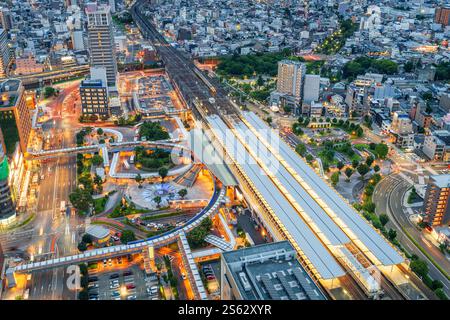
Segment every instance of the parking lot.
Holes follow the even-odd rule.
[[[147,276],[139,264],[132,261],[129,261],[127,257],[120,257],[118,258],[105,260],[97,263],[97,268],[91,268],[89,271],[89,279],[88,286],[89,300],[159,300],[159,288],[158,279],[156,275]]]
[[[220,261],[211,261],[209,262],[205,262],[200,265],[200,271],[203,275],[205,279],[207,289],[212,299],[217,300],[215,299],[220,299]]]

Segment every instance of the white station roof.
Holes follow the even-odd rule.
[[[295,170],[296,172],[327,206],[338,216],[357,238],[352,240],[360,240],[376,258],[385,266],[395,265],[403,262],[404,258],[379,234],[364,219],[327,184],[283,141],[280,139],[278,147],[279,153],[289,166]],[[248,123],[257,130],[265,144],[269,144],[271,129],[260,119],[253,113],[245,111],[244,116]]]
[[[245,173],[266,202],[276,215],[281,223],[281,227],[293,238],[295,242],[323,279],[331,279],[346,275],[343,270],[313,232],[309,228],[289,202],[285,199],[283,195],[268,176],[263,173],[262,169],[239,141],[232,141],[232,139],[226,139],[228,129],[223,121],[218,116],[209,116],[208,120],[217,137],[226,147],[229,153],[241,159],[248,159],[249,161],[237,161]]]

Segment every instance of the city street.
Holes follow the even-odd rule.
[[[407,231],[433,258],[444,270],[450,270],[450,263],[436,247],[430,247],[430,243],[426,240],[418,229],[411,224],[402,207],[403,196],[411,186],[406,180],[402,179],[399,175],[395,174],[387,177],[380,182],[374,191],[373,200],[376,205],[376,213],[379,214],[385,213],[389,216],[390,220],[387,225],[388,228],[392,228],[397,231],[397,237],[399,241],[410,254],[415,254],[421,259],[428,262],[429,268],[429,275],[434,279],[440,280],[444,286],[444,291],[450,295],[450,282],[428,259],[415,245],[406,235],[403,230]]]

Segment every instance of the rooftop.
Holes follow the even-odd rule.
[[[10,92],[14,92],[18,91],[21,83],[21,80],[17,79],[9,79],[0,83],[0,93]]]
[[[101,239],[106,238],[109,234],[109,230],[101,226],[95,225],[91,225],[86,229],[86,233],[96,238],[97,239]]]
[[[305,271],[297,260],[295,251],[288,241],[281,241],[222,253],[222,257],[231,272],[231,276],[235,279],[235,281],[244,300],[324,300],[325,298]]]
[[[80,87],[104,87],[103,84],[102,80],[82,80],[81,83]]]
[[[431,178],[434,182],[439,188],[446,188],[450,187],[450,174],[445,174],[441,175],[432,175]]]

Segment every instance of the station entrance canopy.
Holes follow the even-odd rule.
[[[203,133],[201,129],[194,129],[190,131],[190,139],[189,141],[191,150],[194,156],[196,162],[203,163],[214,175],[218,179],[222,182],[224,186],[237,186],[238,182],[231,172],[220,153],[212,144],[207,136]]]

